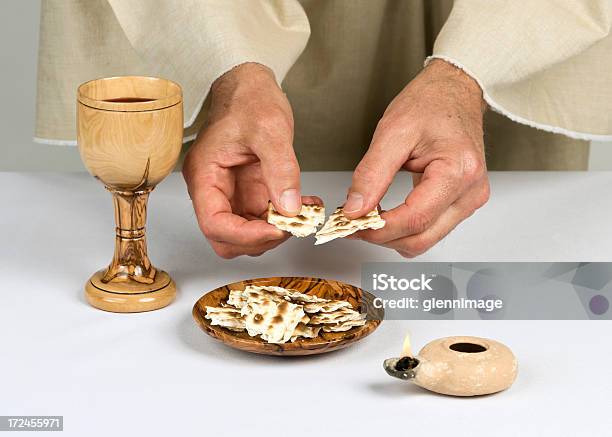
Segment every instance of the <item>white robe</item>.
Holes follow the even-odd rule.
[[[612,140],[612,38],[611,34],[612,4],[611,0],[542,0],[525,2],[510,0],[456,0],[446,21],[452,2],[445,0],[151,0],[44,0],[41,21],[36,138],[50,144],[75,144],[74,100],[77,84],[96,77],[131,74],[167,77],[180,83],[184,90],[186,139],[193,138],[205,117],[206,97],[213,81],[232,67],[245,62],[259,62],[272,68],[294,107],[296,124],[295,147],[303,169],[351,169],[366,149],[373,130],[388,101],[419,71],[427,55],[442,58],[459,66],[478,81],[491,108],[519,123],[578,139]],[[493,116],[491,132],[491,160],[501,168],[517,168],[538,161],[541,168],[579,168],[585,165],[586,144],[516,126]],[[514,148],[508,141],[514,136],[521,137]]]

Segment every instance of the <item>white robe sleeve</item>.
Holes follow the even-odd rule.
[[[579,139],[612,140],[612,38],[612,3],[608,0],[591,0],[587,1],[557,0],[521,1],[507,0],[456,0],[453,9],[435,43],[432,58],[441,58],[463,69],[480,83],[485,99],[492,109],[520,123]]]
[[[266,65],[274,71],[279,84],[302,52],[308,40],[310,29],[305,12],[296,0],[182,0],[178,1],[156,0],[108,0],[120,24],[132,46],[161,76],[171,78],[180,83],[184,90],[185,98],[186,127],[193,123],[214,80],[233,67],[246,62],[256,62]]]
[[[36,140],[43,143],[75,145],[75,92],[80,83],[99,77],[121,75],[143,75],[164,77],[176,81],[182,86],[184,98],[185,128],[194,123],[214,80],[233,67],[246,62],[257,62],[267,66],[273,70],[279,83],[303,51],[310,35],[310,28],[306,14],[297,0],[44,0],[42,9],[39,59]]]

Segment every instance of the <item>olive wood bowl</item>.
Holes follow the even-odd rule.
[[[196,302],[193,308],[193,315],[196,321],[204,332],[231,347],[245,351],[259,354],[287,356],[299,356],[326,353],[348,347],[372,333],[380,324],[384,316],[384,310],[375,308],[372,303],[374,296],[370,293],[355,286],[334,280],[305,277],[270,277],[240,281],[217,288],[207,293]],[[205,318],[206,312],[206,306],[218,306],[228,298],[230,290],[243,290],[247,285],[268,286],[278,286],[327,299],[346,300],[350,302],[354,309],[367,314],[367,321],[365,325],[353,328],[344,332],[322,332],[315,338],[308,339],[304,338],[282,344],[270,344],[258,337],[250,337],[247,332],[235,332],[219,326],[211,326],[211,321]]]

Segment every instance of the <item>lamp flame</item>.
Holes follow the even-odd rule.
[[[420,363],[418,358],[413,357],[412,353],[410,335],[411,334],[407,333],[404,340],[401,354],[399,358],[389,358],[384,361],[383,366],[385,370],[389,375],[400,379],[407,380],[415,378],[416,374],[416,370]]]
[[[402,352],[401,351],[400,357],[404,357],[408,356],[412,357],[413,355],[411,346],[411,342],[410,333],[407,333],[403,343]]]

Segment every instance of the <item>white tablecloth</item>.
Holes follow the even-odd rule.
[[[610,338],[612,323],[604,321],[387,321],[367,339],[344,351],[316,357],[285,359],[247,354],[227,348],[201,332],[192,319],[191,306],[206,290],[247,277],[308,274],[360,284],[360,264],[371,261],[402,261],[394,252],[356,241],[339,241],[314,248],[312,239],[294,239],[260,258],[240,258],[229,261],[216,258],[200,233],[181,176],[174,173],[152,193],[149,211],[149,246],[152,262],[172,274],[180,290],[176,302],[163,310],[138,314],[113,314],[94,309],[84,302],[82,287],[89,275],[109,262],[113,248],[113,212],[109,194],[88,174],[0,174],[1,230],[0,262],[2,298],[0,313],[0,415],[64,415],[64,436],[142,435],[159,436],[289,435],[302,436],[341,434],[370,435],[539,436],[611,436],[612,357]],[[492,173],[492,201],[419,261],[609,261],[612,256],[612,173]],[[468,399],[439,396],[387,376],[380,365],[385,357],[397,355],[407,329],[412,333],[415,349],[436,337],[468,334],[498,339],[512,347],[520,362],[519,378],[511,389],[498,395]],[[320,195],[330,207],[341,203],[350,180],[350,173],[308,173],[303,176],[305,193]],[[410,185],[405,174],[394,185],[382,205],[387,209],[402,200]]]

